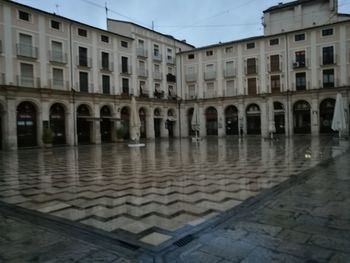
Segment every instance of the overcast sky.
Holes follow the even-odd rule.
[[[282,0],[17,0],[17,2],[32,6],[50,12],[55,12],[62,16],[70,18],[99,28],[106,29],[106,15],[104,7],[106,3],[109,10],[108,17],[113,19],[126,20],[151,28],[153,22],[155,30],[165,34],[169,34],[181,40],[186,39],[188,43],[192,44],[198,47],[206,45],[260,35],[263,33],[261,22],[262,12],[269,7],[278,4]],[[350,13],[350,0],[338,0],[339,12],[344,13]]]

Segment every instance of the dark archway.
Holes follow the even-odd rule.
[[[331,129],[334,112],[335,104],[335,99],[329,98],[327,98],[321,102],[319,111],[320,113],[320,133],[327,134],[333,134],[338,132],[334,131]]]
[[[225,110],[225,123],[226,135],[237,135],[239,134],[238,129],[238,111],[236,107],[232,105],[230,106],[228,106]]]
[[[293,107],[293,120],[294,124],[293,125],[295,134],[310,134],[311,132],[311,113],[310,109],[311,109],[310,105],[307,101],[301,100],[295,103]]]
[[[34,106],[31,102],[23,102],[18,105],[17,110],[17,141],[18,147],[28,147],[37,146],[37,114],[36,110]]]
[[[128,107],[123,107],[121,111],[121,124],[123,128],[124,132],[124,139],[126,139],[126,140],[130,138],[130,131],[129,127],[130,123],[130,112]]]
[[[279,102],[275,102],[273,103],[274,107],[274,119],[276,131],[276,134],[284,134],[285,132],[285,112],[283,104]]]
[[[87,105],[83,104],[78,107],[77,112],[77,126],[78,144],[86,144],[91,142],[91,125],[92,127],[91,116],[90,111]]]
[[[154,128],[155,138],[160,138],[161,136],[161,126],[162,118],[160,108],[159,110],[158,108],[154,110]]]
[[[53,135],[53,137],[52,144],[56,145],[65,144],[66,142],[66,128],[65,113],[65,109],[63,105],[59,103],[56,103],[51,106],[50,111],[50,117],[49,115],[50,121],[50,127],[52,131]]]
[[[141,138],[145,139],[147,136],[147,129],[146,114],[146,110],[144,108],[140,108],[139,113],[139,115],[141,123],[140,134],[140,138]]]
[[[208,107],[205,112],[206,122],[206,131],[207,135],[218,135],[218,119],[217,110],[213,107]]]
[[[246,111],[247,127],[247,134],[261,134],[261,114],[259,106],[256,104],[251,104],[247,107]]]
[[[100,116],[101,120],[100,127],[101,141],[104,142],[111,142],[112,140],[112,132],[113,124],[111,120],[112,115],[109,106],[104,105],[100,110]]]

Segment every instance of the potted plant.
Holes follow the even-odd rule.
[[[125,132],[123,127],[118,127],[116,131],[117,141],[122,141],[124,140]]]
[[[43,129],[42,140],[45,148],[53,147],[52,146],[53,134],[51,128],[47,127],[44,127]]]

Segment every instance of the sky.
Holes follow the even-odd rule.
[[[152,28],[152,23],[155,30],[162,33],[171,35],[180,40],[185,40],[189,43],[197,47],[249,37],[263,35],[263,29],[261,22],[263,11],[271,6],[278,4],[282,0],[166,0],[15,0],[17,2],[37,8],[51,13],[55,13],[65,17],[103,29],[106,29],[106,16],[105,5],[108,10],[108,18],[129,21],[139,24],[148,28]],[[350,0],[338,0],[339,13],[350,13]]]

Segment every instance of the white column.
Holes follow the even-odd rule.
[[[320,55],[321,54],[317,54],[317,47],[318,47],[317,43],[317,39],[316,30],[310,32],[310,54],[308,59],[309,67],[311,70],[309,71],[311,75],[309,79],[310,79],[310,87],[307,88],[311,89],[315,89],[319,87],[318,75],[317,74],[319,65],[318,65],[317,61],[319,61],[318,58]]]
[[[97,144],[101,144],[101,140],[100,123],[100,106],[97,104],[95,104],[94,107],[94,112],[93,117],[97,118],[99,119],[94,120],[92,124],[92,137],[93,143]]]
[[[237,69],[237,92],[238,94],[236,95],[241,95],[245,94],[244,83],[244,66],[246,66],[242,63],[244,63],[242,55],[242,46],[243,45],[239,44],[237,46],[237,63],[236,61]]]
[[[239,135],[241,135],[241,136],[246,134],[246,118],[245,109],[243,101],[240,101],[238,105],[238,118]]]
[[[314,135],[318,135],[319,133],[319,109],[318,105],[319,105],[317,97],[313,97],[311,103],[311,134]]]
[[[152,98],[154,97],[154,93],[155,87],[154,89],[153,72],[154,65],[153,60],[153,44],[150,40],[145,43],[145,48],[147,49],[148,53],[148,58],[146,62],[147,64],[146,69],[148,72],[148,85],[149,97]],[[153,117],[152,119],[153,122]],[[154,128],[153,131],[154,133]],[[152,115],[153,116],[153,112]]]
[[[224,110],[222,105],[220,105],[217,107],[218,119],[218,136],[221,137],[225,135],[225,121]]]
[[[187,112],[187,108],[184,108],[186,107],[182,105],[180,106],[181,124],[181,137],[187,137],[189,136],[189,132]]]
[[[335,75],[336,79],[339,79],[339,82],[335,84],[341,86],[343,86],[349,85],[349,83],[347,77],[347,58],[349,57],[343,54],[346,54],[346,26],[344,25],[340,25],[339,28],[339,34],[340,38],[339,43],[339,50],[335,50],[335,54],[338,57],[334,58],[339,60],[335,62],[338,64],[337,70],[338,68],[338,72],[335,72]]]
[[[74,105],[72,100],[69,104],[69,108],[67,111],[65,116],[66,120],[66,143],[69,145],[74,145],[74,138],[76,135],[76,133],[75,127],[76,121],[75,110]]]
[[[259,62],[260,62],[258,70],[259,70],[258,74],[259,78],[257,82],[260,87],[260,88],[258,91],[258,93],[266,93],[268,92],[267,85],[267,80],[266,82],[267,77],[266,72],[267,72],[266,67],[267,64],[266,57],[265,45],[265,41],[260,41],[260,51]]]
[[[154,125],[154,108],[152,107],[150,107],[147,112],[146,115],[146,131],[147,139],[153,139],[155,138]]]
[[[198,111],[200,123],[199,122],[200,126],[200,136],[202,137],[207,135],[206,132],[206,124],[205,111],[203,105],[200,105],[199,107],[199,111]]]
[[[205,87],[204,86],[205,84],[204,79],[203,64],[202,60],[202,56],[201,52],[198,52],[198,62],[197,66],[198,78],[197,85],[198,83],[197,90],[197,98],[200,98],[198,99],[204,98]]]
[[[222,53],[223,49],[217,49],[217,69],[216,67],[217,73],[217,96],[220,97],[224,96],[224,87],[223,82],[224,78],[223,75],[223,64]]]
[[[5,54],[5,64],[6,66],[4,70],[6,83],[10,85],[15,83],[16,79],[15,78],[15,72],[13,71],[14,67],[14,61],[16,61],[14,58],[16,50],[16,44],[11,41],[17,37],[15,36],[13,37],[14,30],[12,30],[12,11],[11,7],[6,5],[2,5],[3,9],[3,15],[2,13],[4,23],[4,27],[3,46]],[[16,141],[15,144],[17,144]],[[12,145],[13,141],[11,144]]]
[[[97,93],[101,93],[100,84],[99,74],[99,70],[100,66],[99,65],[101,57],[102,56],[98,53],[97,46],[97,34],[96,32],[92,32],[92,45],[90,48],[90,53],[92,61],[92,81],[93,89],[91,92]]]
[[[118,43],[119,45],[119,41],[117,38],[113,38],[113,48],[114,52],[112,52],[112,58],[114,62],[114,70],[112,80],[113,81],[112,88],[114,85],[114,90],[110,93],[113,95],[117,95],[121,94],[121,79],[119,78],[120,74],[120,62],[119,51],[118,53],[119,48]]]
[[[4,115],[4,120],[5,128],[4,133],[5,139],[4,148],[7,149],[12,150],[17,148],[17,131],[16,122],[17,124],[16,107],[15,98],[12,96],[8,96],[6,102],[6,110],[5,108],[6,113]]]
[[[46,39],[47,39],[46,28],[46,26],[47,22],[46,17],[40,15],[39,17],[38,15],[38,26],[39,34],[38,45],[36,45],[34,41],[34,46],[38,47],[39,60],[38,67],[39,65],[39,70],[40,84],[42,88],[48,87],[48,79],[50,79],[50,71],[48,65],[48,47]]]
[[[262,137],[268,137],[268,123],[269,125],[268,116],[268,109],[267,104],[268,104],[266,99],[263,99],[261,105],[261,133]]]

